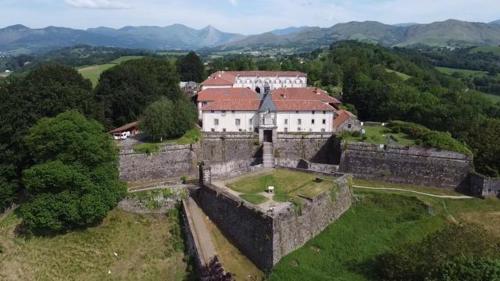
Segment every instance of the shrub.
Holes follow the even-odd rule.
[[[485,268],[494,273],[491,267],[499,262],[497,260],[500,256],[500,240],[494,236],[491,235],[479,226],[471,225],[449,225],[444,229],[429,236],[419,243],[404,245],[395,249],[391,252],[377,257],[376,262],[376,268],[381,279],[386,280],[406,280],[410,281],[431,280],[467,280],[465,279],[443,279],[442,277],[447,274],[457,274],[465,271],[472,272],[480,268]],[[474,279],[477,280],[496,280],[494,279]],[[477,259],[478,263],[470,262]],[[457,260],[453,259],[461,258]]]

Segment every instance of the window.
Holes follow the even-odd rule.
[[[234,115],[235,111],[234,110],[230,112],[232,112]]]
[[[323,114],[326,114],[326,111],[323,111]]]
[[[284,119],[284,124],[287,125],[288,125],[288,119]]]
[[[249,124],[252,125],[253,123],[253,118],[250,118],[249,120]]]
[[[324,127],[322,130],[321,128],[321,132],[325,132],[325,131]]]
[[[312,123],[314,126],[315,122],[315,119],[312,119],[311,121],[311,125]]]
[[[299,131],[301,131],[301,126],[300,128],[299,126],[297,131],[301,132]]]
[[[227,111],[222,111],[222,116],[225,116],[226,112]]]
[[[224,129],[221,131],[226,132],[226,128],[222,128]]]
[[[214,125],[217,126],[219,125],[219,119],[214,119]]]
[[[348,124],[348,129],[351,129],[352,128],[352,124]]]
[[[239,132],[242,132],[242,129],[239,129]]]
[[[214,110],[211,110],[211,113],[214,113]]]
[[[239,119],[235,119],[235,124],[236,126],[240,126],[241,122],[241,120]]]
[[[297,123],[298,121],[298,125],[301,125],[302,124],[301,119],[298,119]]]
[[[315,111],[312,111],[313,116],[315,113]]]
[[[213,128],[212,127],[211,132],[215,132],[215,129]]]
[[[326,119],[323,119],[322,122],[322,124],[326,124]]]

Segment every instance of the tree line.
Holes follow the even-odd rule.
[[[164,111],[158,112],[155,118],[167,116],[171,121],[163,131],[157,132],[150,137],[173,137],[180,136],[193,127],[196,121],[196,108],[181,92],[179,85],[179,76],[176,65],[167,59],[157,58],[144,58],[126,62],[104,72],[95,90],[89,81],[83,78],[74,68],[58,64],[41,65],[23,76],[11,76],[0,84],[0,186],[0,210],[10,206],[12,202],[20,203],[19,214],[23,220],[23,228],[29,233],[46,234],[93,225],[103,219],[125,194],[125,185],[119,181],[117,150],[107,130],[140,119],[154,109],[155,103],[166,103],[170,106]]]

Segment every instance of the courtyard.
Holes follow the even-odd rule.
[[[321,176],[311,173],[285,169],[266,169],[224,181],[215,184],[226,187],[241,198],[264,209],[271,207],[275,207],[281,204],[289,202],[293,204],[298,204],[305,199],[311,199],[324,192],[330,190],[334,187],[334,177],[328,176]],[[269,187],[274,187],[274,192],[269,192]]]

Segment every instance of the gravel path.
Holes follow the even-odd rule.
[[[411,190],[406,189],[392,188],[388,188],[372,187],[355,185],[353,187],[355,188],[373,190],[394,191],[408,192],[411,193],[428,196],[436,198],[451,199],[473,199],[474,197],[463,195],[459,196],[447,195],[439,195],[428,193]]]

